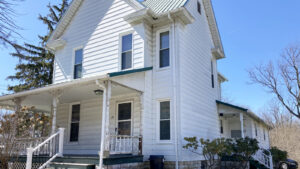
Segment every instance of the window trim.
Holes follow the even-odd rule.
[[[170,98],[165,98],[163,99],[158,99],[157,102],[157,112],[156,110],[157,114],[157,143],[160,144],[172,144],[173,142],[173,133],[172,135],[173,129],[172,131],[173,126],[173,122],[172,118],[173,120],[172,109],[172,102]],[[161,122],[160,115],[160,104],[161,102],[165,102],[168,101],[170,102],[170,140],[160,140],[160,120]]]
[[[78,105],[79,103],[80,107],[80,118],[81,116],[82,111],[82,106],[81,102],[71,102],[73,103],[69,103],[69,110],[68,125],[67,123],[68,127],[68,132],[67,136],[68,136],[67,140],[67,144],[71,144],[69,145],[75,144],[79,144],[80,138],[79,140],[80,132],[80,127],[81,117],[79,120],[79,124],[78,137],[78,141],[71,142],[70,139],[71,134],[71,130],[72,114],[72,106],[74,105]]]
[[[172,65],[172,50],[171,52],[172,46],[172,36],[171,38],[172,33],[170,27],[166,27],[162,28],[156,31],[156,67],[158,71],[170,69]],[[160,34],[165,32],[169,32],[169,66],[163,67],[161,69],[160,64]]]
[[[118,60],[118,67],[119,71],[125,71],[134,69],[134,31],[125,31],[127,32],[120,33],[119,36],[119,42],[118,49],[119,47],[118,57],[119,55]],[[126,69],[122,69],[122,37],[127,35],[131,34],[132,34],[132,53],[131,60],[132,60],[131,64],[131,68]]]
[[[75,69],[75,53],[76,51],[81,49],[83,50],[82,59],[82,74],[81,78],[76,78],[79,79],[83,78],[83,69],[84,55],[84,48],[83,46],[79,46],[74,48],[73,47],[72,58],[72,67],[71,65],[72,72],[71,70],[72,76],[71,74],[72,80],[76,80],[74,75],[75,71],[74,73]]]
[[[118,125],[119,120],[118,119],[119,108],[119,104],[131,103],[131,116],[130,120],[131,124],[131,131],[130,136],[133,136],[134,124],[133,125],[134,121],[133,119],[134,115],[133,116],[134,112],[134,101],[130,99],[131,100],[116,101],[116,107],[115,111],[116,109],[115,115],[116,119],[115,117],[115,129],[118,129],[119,126]],[[115,134],[118,135],[118,133],[119,132],[115,131]]]

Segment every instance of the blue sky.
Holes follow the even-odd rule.
[[[300,16],[300,0],[294,0],[285,1],[279,0],[253,0],[249,1],[227,0],[212,0],[226,55],[226,59],[220,60],[218,64],[219,71],[227,77],[230,81],[223,84],[224,91],[223,95],[234,103],[239,105],[243,105],[248,107],[255,111],[259,111],[261,107],[265,105],[272,97],[272,96],[259,86],[248,84],[249,80],[246,70],[250,69],[255,65],[268,62],[270,60],[276,60],[279,56],[283,48],[292,43],[299,42],[300,38],[300,24],[299,20]],[[37,42],[37,34],[44,34],[45,28],[41,22],[37,20],[38,14],[43,14],[47,13],[46,6],[50,1],[48,0],[27,0],[15,8],[19,14],[16,19],[16,23],[24,29],[20,32],[24,38],[19,40],[33,43]],[[14,68],[18,60],[9,56],[11,49],[7,49],[1,48],[0,53],[2,60],[0,63],[0,92],[5,92],[6,86],[13,82],[5,81],[6,77],[14,73]],[[60,1],[57,0],[50,0],[52,4]]]

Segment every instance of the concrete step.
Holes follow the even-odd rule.
[[[49,169],[96,169],[95,165],[91,164],[74,163],[64,163],[56,162],[52,162],[48,168]]]

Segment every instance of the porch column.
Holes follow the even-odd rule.
[[[240,117],[241,129],[241,137],[244,138],[245,137],[244,134],[244,126],[243,117],[243,113],[240,113]]]
[[[109,156],[109,107],[111,95],[111,81],[107,80],[109,81],[104,82],[104,84],[102,84],[98,81],[96,81],[96,83],[102,90],[103,88],[103,92],[102,111],[102,116],[101,135],[101,139],[99,157],[100,155],[99,162],[99,169],[102,169],[103,162],[103,158]]]
[[[56,131],[56,119],[57,111],[57,107],[59,103],[59,97],[61,96],[62,92],[59,90],[55,90],[57,91],[54,91],[51,93],[53,97],[52,100],[52,124],[51,135],[53,135]]]

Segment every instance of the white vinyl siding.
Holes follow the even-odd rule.
[[[89,0],[82,3],[76,14],[60,39],[65,39],[67,42],[65,46],[55,52],[54,75],[54,83],[60,83],[73,79],[73,74],[72,53],[73,49],[79,46],[83,47],[82,79],[83,78],[99,75],[103,75],[107,73],[120,71],[120,53],[119,49],[121,45],[120,37],[120,33],[127,32],[132,32],[133,47],[132,50],[132,69],[135,69],[144,67],[144,34],[141,30],[143,29],[142,24],[133,27],[122,18],[127,15],[136,11],[133,7],[132,7],[124,0],[113,0],[109,1],[97,0]]]

